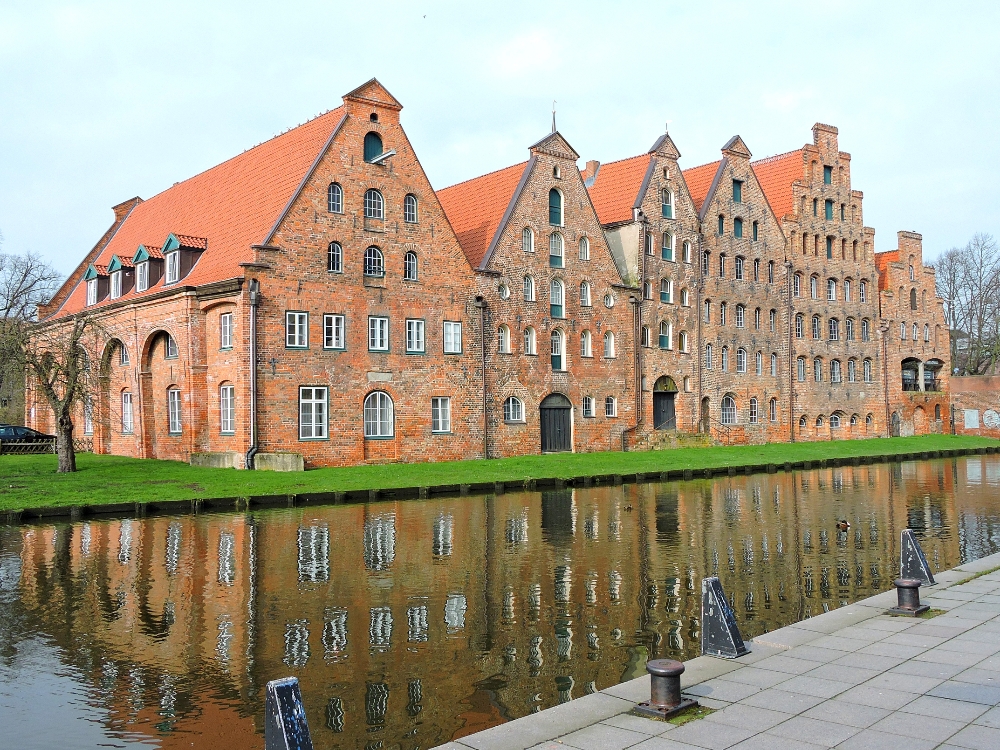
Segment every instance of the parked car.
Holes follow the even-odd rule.
[[[4,424],[0,424],[0,441],[39,442],[50,442],[56,439],[56,436],[45,434],[30,428],[20,426]]]

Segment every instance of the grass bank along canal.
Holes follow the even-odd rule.
[[[939,571],[1000,550],[1000,456],[990,455],[672,482],[225,513],[0,526],[0,720],[13,747],[73,746],[83,725],[115,745],[250,747],[262,744],[263,685],[285,674],[299,677],[316,747],[427,748],[639,675],[647,658],[697,656],[701,577],[719,574],[747,638],[887,589],[897,574],[899,530],[914,528],[933,567]]]

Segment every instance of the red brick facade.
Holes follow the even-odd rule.
[[[862,226],[861,193],[850,188],[850,156],[838,150],[836,128],[816,124],[812,145],[756,163],[738,135],[725,145],[721,161],[681,172],[675,143],[663,134],[646,155],[578,170],[579,156],[557,131],[530,147],[529,161],[435,192],[400,124],[401,105],[374,79],[344,97],[344,105],[153,197],[116,206],[115,222],[41,314],[45,326],[60,326],[69,315],[93,314],[103,335],[93,347],[90,418],[79,415],[98,452],[184,460],[208,453],[216,464],[243,467],[256,454],[298,453],[309,466],[510,456],[553,450],[589,451],[670,446],[683,434],[707,433],[718,442],[751,443],[885,434],[895,423],[903,433],[941,430],[936,411],[946,409],[949,361],[932,271],[922,265],[919,236],[900,232],[900,249],[876,263],[872,230]],[[902,374],[915,360],[939,373],[930,389],[905,390]],[[51,429],[51,416],[29,382],[25,418],[38,429]],[[930,338],[894,340],[900,322],[929,326]],[[902,287],[908,310],[897,308]]]

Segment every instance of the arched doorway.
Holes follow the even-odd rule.
[[[571,403],[567,397],[558,393],[552,393],[540,403],[541,430],[541,452],[563,452],[572,450],[571,418],[572,408]]]
[[[914,411],[913,420],[914,435],[923,435],[929,433],[929,428],[927,416],[925,411],[921,406],[917,406]]]
[[[701,403],[701,416],[700,420],[702,432],[707,434],[711,432],[710,417],[710,401],[708,397],[703,397]]]
[[[895,437],[899,437],[901,433],[901,420],[899,412],[894,412],[891,416],[891,436]]]
[[[676,384],[670,376],[662,376],[654,383],[653,394],[653,420],[655,429],[676,430],[676,422],[675,401],[678,390]]]

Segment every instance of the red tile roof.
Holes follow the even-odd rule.
[[[158,246],[144,245],[147,252],[147,254],[150,258],[163,259],[163,255],[160,247]]]
[[[329,139],[344,113],[342,106],[254,147],[198,175],[177,184],[133,208],[121,226],[94,261],[95,265],[106,265],[114,254],[131,259],[140,244],[145,244],[152,257],[160,257],[155,252],[172,231],[188,247],[206,247],[191,272],[179,283],[183,286],[198,285],[243,276],[239,263],[253,260],[251,245],[266,241],[271,230]],[[78,312],[85,307],[85,285],[79,284],[56,312],[56,316]],[[163,279],[146,292],[131,291],[123,298],[134,298],[162,290]]]
[[[643,154],[635,157],[600,165],[596,179],[589,189],[590,196],[598,215],[599,221],[603,224],[631,221],[633,217],[632,211],[651,158],[650,154]],[[591,175],[586,173],[584,179],[588,179]]]
[[[437,191],[437,196],[458,239],[463,251],[474,269],[480,267],[526,168],[527,162],[523,162]]]
[[[682,173],[690,195],[696,209],[700,213],[702,206],[721,163],[721,159],[711,163],[685,170]]]
[[[785,216],[794,213],[792,189],[792,182],[803,179],[803,165],[802,150],[798,149],[787,153],[773,156],[753,162],[751,165],[772,210],[779,221]]]

